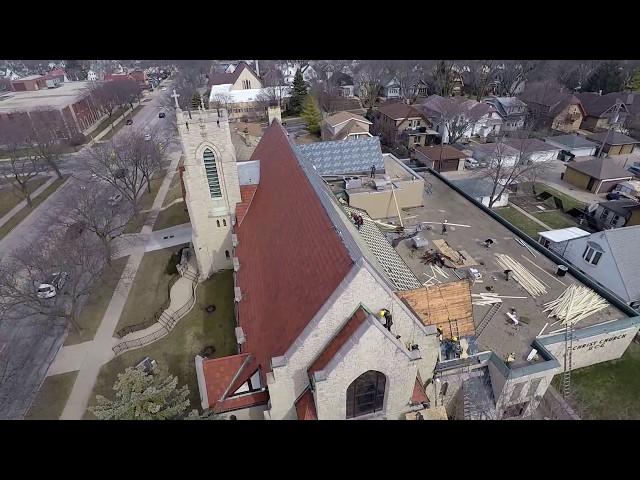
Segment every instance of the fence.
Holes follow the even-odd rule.
[[[150,326],[156,323],[160,323],[163,327],[150,334],[140,338],[119,343],[113,347],[113,351],[116,356],[128,350],[141,347],[150,344],[168,334],[182,317],[187,314],[194,305],[196,301],[196,293],[197,283],[192,283],[192,294],[190,299],[181,307],[171,314],[167,314],[164,310],[159,317],[157,322],[152,322]]]

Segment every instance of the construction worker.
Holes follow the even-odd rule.
[[[384,326],[390,331],[393,323],[392,318],[391,312],[390,311],[386,309],[382,309],[379,314],[381,319],[384,318],[385,322]]]
[[[441,233],[443,236],[447,234],[447,229],[446,227],[447,221],[446,218],[442,224],[442,229]]]
[[[376,164],[372,165],[371,170],[371,178],[375,178],[376,170],[376,166],[374,165]]]

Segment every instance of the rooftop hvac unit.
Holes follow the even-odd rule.
[[[345,188],[348,189],[361,188],[362,186],[362,178],[353,176],[351,177],[346,177],[346,176],[342,178],[345,182]]]
[[[376,190],[385,190],[390,184],[391,183],[389,179],[374,179],[374,183]]]

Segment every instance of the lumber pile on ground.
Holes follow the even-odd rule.
[[[595,313],[608,307],[609,303],[591,289],[582,285],[571,284],[557,299],[544,304],[545,307],[544,312],[550,311],[548,317],[556,317],[564,325],[572,325],[585,318]]]
[[[502,296],[498,294],[494,293],[487,293],[483,292],[478,294],[471,294],[472,300],[472,304],[482,306],[487,305],[491,305],[495,303],[500,303],[504,300],[501,299],[524,299],[528,297],[508,296]]]
[[[499,266],[500,266],[505,270],[511,270],[511,274],[516,281],[533,297],[541,296],[547,293],[545,284],[536,278],[528,269],[518,262],[507,255],[501,254],[495,254]]]

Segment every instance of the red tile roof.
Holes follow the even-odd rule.
[[[235,355],[213,359],[205,359],[203,362],[203,370],[207,392],[208,401],[210,406],[214,405],[220,400],[234,378],[244,363],[249,354],[243,354]]]
[[[263,372],[271,371],[271,358],[283,355],[352,268],[353,263],[345,246],[334,229],[333,225],[298,161],[286,132],[279,122],[275,121],[267,128],[251,159],[260,161],[260,183],[255,193],[249,210],[245,213],[242,223],[236,226],[239,243],[236,251],[241,265],[237,275],[237,283],[243,295],[237,307],[240,326],[243,328],[246,341],[241,350],[255,354],[246,371],[247,376],[260,364]],[[238,384],[246,379],[238,379]]]
[[[413,393],[411,399],[411,404],[419,404],[429,402],[429,399],[421,385],[421,382],[418,375],[415,381]]]
[[[307,372],[311,373],[322,370],[359,327],[366,319],[368,314],[361,305],[348,320],[342,328],[332,340],[327,344],[322,352],[309,368]]]
[[[266,404],[269,399],[269,393],[266,391],[259,391],[240,395],[240,396],[228,398],[221,402],[218,402],[213,408],[214,412],[220,413],[247,408],[253,406]]]
[[[307,389],[298,399],[295,404],[298,420],[318,420],[313,396],[313,395],[310,389]]]
[[[240,225],[246,214],[248,210],[255,193],[259,185],[241,185],[240,188],[241,197],[242,201],[236,205],[236,212],[237,224]]]

